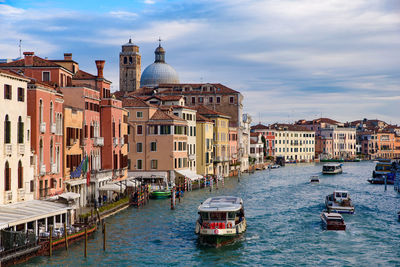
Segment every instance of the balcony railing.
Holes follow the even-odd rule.
[[[6,156],[9,155],[11,156],[12,154],[12,144],[5,144],[4,147],[4,153]]]
[[[104,137],[95,137],[94,140],[94,146],[104,146]]]
[[[24,201],[25,199],[25,189],[18,189],[17,201]]]
[[[46,123],[45,122],[41,122],[40,125],[40,131],[41,133],[45,133],[46,131]]]
[[[6,193],[5,191],[4,198],[4,203],[7,204],[12,202],[12,196],[13,198],[12,193],[12,191],[7,191]]]
[[[51,133],[55,134],[56,132],[56,125],[57,124],[53,123],[51,125]]]
[[[114,146],[118,146],[118,139],[120,138],[114,137],[113,140],[113,144]]]
[[[124,137],[121,137],[120,140],[120,146],[123,146],[125,142],[124,141]]]
[[[57,164],[55,163],[54,162],[51,166],[51,172],[54,174],[58,173],[57,172]]]
[[[43,176],[46,174],[46,165],[45,164],[41,164],[40,167],[40,175]]]
[[[18,151],[18,155],[24,155],[25,153],[25,144],[18,144],[17,147]]]
[[[40,198],[46,198],[49,194],[49,188],[42,188],[39,190],[40,196]]]

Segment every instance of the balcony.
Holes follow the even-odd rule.
[[[41,133],[45,133],[46,131],[46,123],[45,122],[41,122],[40,125],[40,131]]]
[[[18,144],[17,147],[18,151],[18,155],[24,155],[25,153],[25,144]]]
[[[51,133],[55,134],[56,132],[56,125],[57,124],[53,123],[51,125]]]
[[[118,146],[118,139],[120,138],[114,137],[113,140],[113,144],[114,146]]]
[[[54,162],[51,166],[51,173],[56,174],[57,172],[57,164],[55,163]]]
[[[43,176],[46,174],[46,165],[45,164],[41,164],[40,167],[40,175]]]
[[[8,204],[12,202],[12,197],[13,199],[12,192],[13,191],[6,191],[4,195],[4,204]]]
[[[4,144],[4,154],[7,156],[11,156],[12,154],[12,144]]]
[[[17,201],[24,201],[25,199],[25,189],[18,189]]]
[[[123,146],[125,144],[124,139],[124,137],[121,137],[120,140],[120,146]]]
[[[94,146],[104,146],[104,137],[95,137],[94,140]]]

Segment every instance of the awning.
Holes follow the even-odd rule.
[[[118,192],[122,190],[122,192],[126,188],[124,184],[122,184],[122,186],[118,184],[114,183],[109,183],[104,185],[99,188],[99,191],[114,191]]]
[[[167,179],[167,172],[154,171],[150,171],[140,172],[129,171],[128,174],[128,178],[126,179],[139,179],[137,178],[147,179],[162,178]]]
[[[135,187],[135,182],[128,180],[123,180],[121,181],[115,182],[116,185],[117,183],[118,187],[121,183],[123,186],[134,187]],[[138,184],[140,183],[136,182],[136,186],[140,185]]]
[[[195,172],[188,169],[183,169],[185,170],[175,170],[175,172],[182,176],[183,176],[190,179],[194,181],[199,179],[203,178],[203,176],[198,174]]]
[[[31,200],[12,204],[4,205],[0,206],[0,229],[2,229],[21,224],[57,215],[66,213],[70,209],[67,205],[48,201],[38,200]]]
[[[78,193],[70,192],[66,192],[61,194],[60,193],[59,198],[62,198],[68,201],[74,200],[79,198],[80,196],[80,194]]]

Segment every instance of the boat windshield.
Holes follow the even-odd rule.
[[[228,212],[228,220],[234,220],[236,215],[235,212]]]
[[[226,212],[211,212],[210,215],[210,220],[226,220]]]
[[[385,165],[377,164],[375,168],[376,171],[390,171],[391,169],[391,165]]]
[[[326,171],[332,171],[336,168],[333,166],[323,166],[323,170]]]
[[[200,212],[200,217],[201,215],[202,220],[209,220],[209,213],[205,212]]]

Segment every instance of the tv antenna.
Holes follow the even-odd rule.
[[[20,38],[19,43],[19,54],[20,58],[22,58],[21,47],[22,40]]]

